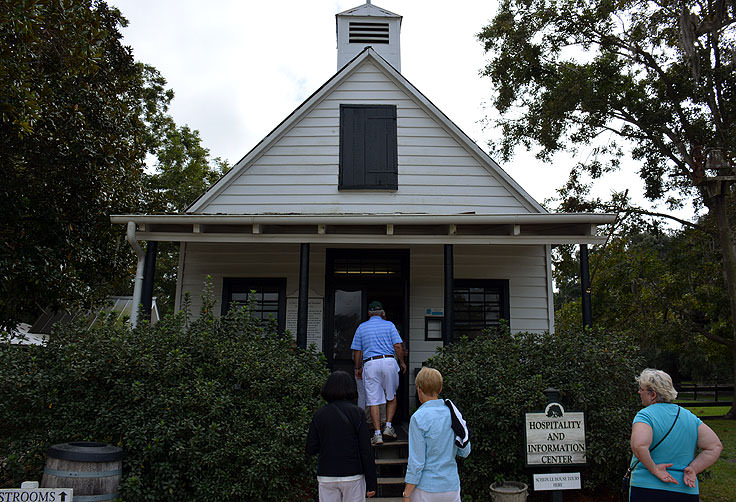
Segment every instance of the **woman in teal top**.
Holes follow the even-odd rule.
[[[630,498],[630,502],[662,502],[699,501],[697,475],[711,465],[719,458],[722,447],[717,435],[695,415],[673,403],[677,395],[669,375],[663,371],[646,368],[637,379],[642,403],[645,407],[634,418],[631,437],[631,448],[633,453]],[[696,457],[696,448],[702,450]]]
[[[411,417],[409,429],[409,457],[405,479],[406,483],[402,502],[460,502],[460,483],[455,456],[468,457],[471,447],[469,441],[464,448],[458,448],[455,444],[455,434],[451,427],[451,418],[449,409],[438,396],[442,389],[442,375],[435,369],[423,367],[417,375],[415,382],[419,399],[422,404]]]

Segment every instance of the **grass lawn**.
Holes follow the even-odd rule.
[[[708,419],[708,415],[714,416],[712,411],[720,408],[698,408],[690,409],[700,417],[705,419],[706,424],[713,429],[720,439],[723,445],[723,450],[719,459],[711,468],[706,471],[699,484],[700,488],[700,502],[731,502],[736,501],[736,420]],[[725,406],[719,415],[723,414],[729,409]],[[708,412],[701,414],[699,410],[708,410]]]
[[[727,413],[731,406],[714,406],[712,407],[688,407],[689,410],[700,418],[702,419],[706,419],[709,417],[722,417]]]

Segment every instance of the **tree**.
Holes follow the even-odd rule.
[[[18,0],[1,0],[0,9],[0,176],[3,181],[0,191],[4,212],[0,224],[0,324],[8,328],[23,320],[31,320],[48,305],[66,306],[104,296],[118,283],[129,279],[130,252],[119,229],[109,223],[109,214],[134,212],[139,208],[143,186],[144,161],[153,139],[149,125],[160,119],[173,95],[164,89],[165,82],[154,69],[134,62],[130,49],[122,45],[119,28],[128,24],[119,11],[102,1],[84,0],[22,2]]]
[[[154,172],[145,176],[142,210],[148,213],[161,213],[182,212],[221,177],[228,169],[226,162],[219,158],[210,159],[209,150],[202,146],[199,132],[186,125],[178,127],[170,116],[164,116],[155,125],[155,142],[152,148],[152,153],[156,158]],[[175,297],[178,268],[179,247],[177,243],[163,242],[158,245],[154,290],[160,314],[173,311],[173,301]]]
[[[587,172],[595,179],[603,173],[618,168],[625,144],[631,144],[633,160],[641,162],[639,173],[645,184],[647,197],[653,200],[665,198],[672,207],[679,204],[678,197],[693,196],[706,207],[717,223],[712,232],[719,242],[730,312],[729,336],[705,335],[730,348],[732,358],[736,361],[736,243],[728,209],[734,198],[736,147],[736,81],[733,77],[736,60],[736,2],[721,0],[710,2],[659,0],[626,0],[619,2],[563,0],[559,2],[503,0],[493,21],[478,35],[491,57],[483,73],[492,79],[496,94],[494,104],[502,115],[497,121],[504,133],[495,148],[507,160],[517,144],[542,146],[538,156],[549,161],[556,152],[583,144],[597,144],[590,159],[574,166],[575,172]],[[736,418],[736,401],[728,415]],[[603,134],[622,141],[607,141]]]
[[[594,249],[590,255],[593,311],[596,325],[620,332],[637,341],[648,365],[668,371],[676,382],[686,379],[712,382],[729,378],[732,362],[726,351],[705,336],[705,331],[717,336],[727,336],[729,311],[726,292],[720,286],[721,262],[716,243],[711,239],[704,239],[700,231],[692,229],[674,231],[636,226],[612,237],[606,245]],[[559,290],[555,296],[557,328],[564,331],[581,324],[578,276],[579,262],[570,245],[557,249],[554,274]]]

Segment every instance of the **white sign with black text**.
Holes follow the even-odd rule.
[[[73,502],[73,488],[42,488],[22,489],[0,489],[0,502]]]
[[[533,474],[534,491],[559,490],[581,489],[581,475],[578,471],[574,473],[555,473]]]
[[[557,403],[549,403],[543,413],[525,413],[526,453],[526,461],[528,465],[555,467],[565,465],[577,465],[586,463],[585,421],[584,412],[565,412],[561,404]]]

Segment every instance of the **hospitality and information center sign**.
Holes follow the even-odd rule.
[[[561,404],[553,402],[547,405],[543,412],[525,414],[525,437],[526,466],[543,466],[547,467],[576,466],[584,465],[586,461],[585,422],[584,412],[565,412]]]

